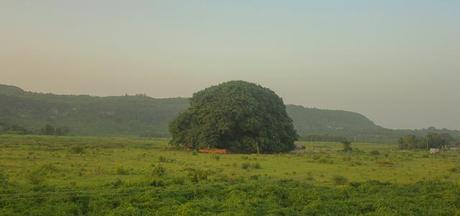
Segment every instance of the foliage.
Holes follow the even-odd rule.
[[[400,149],[413,149],[420,148],[418,149],[440,148],[444,148],[448,147],[450,143],[454,140],[449,134],[428,133],[425,137],[421,138],[419,138],[414,135],[406,135],[400,138],[399,141],[399,145]]]
[[[7,125],[3,123],[0,122],[0,135],[1,133],[14,134],[18,134],[22,135],[31,134],[32,132],[25,128],[21,126],[15,124],[11,125]]]
[[[351,152],[352,150],[351,143],[352,145],[351,141],[345,140],[341,141],[341,142],[343,145],[343,151],[346,152]]]
[[[187,110],[179,115],[179,117],[171,123],[170,130],[172,137],[171,143],[175,145],[184,146],[192,149],[203,148],[213,148],[228,149],[233,152],[250,153],[268,153],[285,152],[294,149],[294,142],[297,138],[292,121],[287,114],[285,106],[281,98],[276,95],[273,91],[254,84],[241,81],[231,81],[215,86],[206,89],[196,93],[191,100],[191,107]]]
[[[376,156],[380,155],[380,151],[376,150],[373,150],[369,153],[372,155]]]
[[[12,198],[0,198],[0,214],[13,216],[20,215],[294,215],[425,215],[458,215],[460,204],[458,199],[459,187],[452,184],[440,182],[423,182],[407,185],[397,185],[376,181],[362,182],[351,185],[344,185],[340,188],[330,187],[321,187],[302,182],[290,180],[271,180],[262,177],[256,180],[237,180],[233,182],[222,181],[218,182],[207,181],[201,183],[187,182],[183,184],[176,184],[172,182],[166,182],[134,186],[121,185],[117,188],[109,188],[105,187],[88,194],[78,191],[71,193],[57,190],[48,196],[44,196],[37,192],[30,193],[12,202]]]
[[[59,131],[55,134],[53,130],[43,131],[47,125],[60,129],[68,129],[72,134],[79,135],[127,135],[164,137],[168,136],[168,123],[182,111],[188,107],[189,100],[185,98],[179,98],[157,99],[148,97],[141,95],[127,96],[96,97],[84,95],[62,95],[35,93],[18,90],[16,94],[10,94],[10,90],[2,90],[8,87],[0,84],[0,133],[11,133],[11,130],[6,131],[2,130],[2,124],[8,127],[16,126],[17,127],[22,127],[27,130],[27,134],[31,133],[38,134],[62,135],[62,131]]]
[[[421,145],[421,141],[414,135],[405,135],[399,139],[399,147],[402,149],[410,149],[423,147]]]
[[[347,183],[348,181],[348,179],[346,177],[342,176],[334,176],[333,179],[334,184],[339,185],[343,185]]]
[[[153,169],[152,174],[156,176],[159,176],[160,177],[165,175],[166,173],[166,168],[160,164],[156,164]]]
[[[191,181],[195,183],[197,183],[201,181],[207,180],[209,175],[212,173],[210,170],[197,168],[189,168],[187,169],[188,173],[188,177],[189,176]]]
[[[6,188],[8,186],[9,182],[9,178],[1,169],[0,172],[0,188]]]
[[[70,148],[70,152],[74,154],[81,154],[85,153],[85,148],[81,146],[73,146]]]
[[[117,167],[116,171],[117,175],[128,175],[130,174],[130,170],[124,167],[120,166],[121,167]]]

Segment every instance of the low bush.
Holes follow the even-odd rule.
[[[81,154],[85,153],[85,148],[81,146],[74,146],[70,148],[70,152],[74,154]]]
[[[152,179],[149,184],[150,186],[157,187],[161,187],[165,186],[165,182],[163,180],[159,179]]]
[[[201,181],[207,180],[209,175],[212,173],[210,170],[203,169],[189,168],[188,170],[187,168],[189,178],[192,182],[197,183]]]
[[[241,166],[242,169],[247,170],[249,169],[251,165],[249,164],[251,163],[242,163]]]
[[[252,163],[251,166],[253,169],[261,169],[262,168],[260,164],[258,163]]]
[[[152,173],[152,175],[160,177],[165,175],[166,173],[166,168],[160,164],[158,164],[154,166]]]
[[[248,163],[246,162],[241,164],[241,168],[245,170],[254,169],[260,169],[263,167],[259,164],[261,163],[255,162],[257,163]]]
[[[451,172],[456,173],[460,173],[460,167],[454,167],[448,170]]]
[[[113,182],[112,181],[110,185],[113,187],[119,187],[123,185],[125,183],[120,179],[119,178],[115,179]]]
[[[158,160],[160,161],[158,162],[166,163],[170,163],[175,162],[175,159],[171,159],[163,156],[160,156]]]
[[[9,182],[9,178],[7,174],[0,170],[0,187],[2,188],[6,188],[8,186]]]
[[[380,155],[380,152],[377,150],[373,150],[369,153],[372,155],[376,156]]]
[[[342,176],[334,176],[333,179],[334,184],[337,185],[345,185],[348,181],[348,179],[346,177]]]
[[[122,167],[118,167],[116,170],[116,174],[119,175],[128,175],[130,174],[130,170],[126,168]]]

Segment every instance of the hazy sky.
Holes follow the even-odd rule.
[[[27,90],[68,94],[119,95],[126,93],[145,93],[153,97],[191,96],[193,92],[217,83],[230,80],[245,80],[259,83],[276,91],[286,102],[311,107],[348,110],[362,113],[381,125],[392,128],[419,128],[431,126],[460,129],[460,0],[333,0],[329,1],[285,0],[201,0],[125,1],[107,0],[0,0],[0,83],[17,85]]]

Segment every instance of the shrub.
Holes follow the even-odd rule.
[[[456,173],[460,173],[460,167],[455,167],[448,170],[451,172]]]
[[[160,177],[165,175],[166,173],[166,168],[161,165],[162,164],[159,164],[155,165],[155,166],[152,172],[153,175],[158,176]]]
[[[370,152],[370,154],[376,156],[380,155],[380,152],[378,150],[374,150]]]
[[[353,144],[349,141],[345,140],[340,142],[343,144],[343,151],[346,152],[351,152],[352,150],[351,144]]]
[[[120,179],[118,178],[112,182],[111,183],[112,186],[114,187],[118,187],[124,184],[124,182]]]
[[[74,146],[70,148],[70,152],[74,154],[83,154],[85,152],[85,148],[81,146]]]
[[[189,168],[188,170],[187,168],[188,174],[188,175],[191,181],[195,183],[205,180],[207,180],[208,177],[211,173],[211,171],[202,169]]]
[[[175,161],[175,159],[170,159],[166,157],[162,156],[159,157],[159,162],[167,163],[171,163]]]
[[[129,175],[130,173],[129,169],[127,169],[123,167],[119,167],[116,169],[116,173],[119,175]]]
[[[361,186],[361,183],[359,182],[350,182],[350,186],[354,187],[358,187]]]
[[[261,165],[258,163],[252,163],[251,165],[253,166],[250,166],[254,169],[261,169]]]
[[[247,162],[241,164],[241,168],[245,170],[254,169],[260,169],[262,168],[260,164],[256,162],[257,163],[245,163]]]
[[[333,180],[334,184],[339,185],[343,185],[347,183],[348,181],[348,179],[347,178],[343,176],[337,176],[339,175],[335,176],[334,175]]]
[[[1,171],[0,172],[0,187],[5,188],[8,186],[9,180],[8,176],[6,174]]]
[[[345,157],[341,159],[344,161],[350,161],[353,159],[350,157]]]
[[[158,160],[160,161],[158,162],[168,162],[168,159],[166,157],[162,156],[160,156]]]
[[[157,187],[161,187],[165,185],[164,181],[163,181],[160,179],[152,179],[149,184],[150,186]]]

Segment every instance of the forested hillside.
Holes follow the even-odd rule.
[[[71,134],[84,135],[131,135],[166,136],[168,123],[172,119],[180,112],[188,107],[188,100],[182,98],[160,99],[155,99],[141,95],[131,96],[97,97],[82,95],[65,95],[43,94],[27,92],[17,89],[13,92],[13,87],[0,87],[0,123],[4,125],[17,125],[25,128],[31,131],[36,131],[48,124],[57,127],[67,127]]]
[[[70,135],[112,135],[123,136],[127,135],[138,136],[169,136],[168,129],[168,123],[189,106],[189,100],[185,98],[156,99],[143,95],[99,97],[84,95],[59,95],[28,92],[14,86],[0,85],[0,131],[23,129],[30,133],[39,133],[47,124],[57,128],[67,128]],[[414,131],[410,130],[391,130],[375,125],[371,120],[360,114],[351,112],[310,108],[294,105],[287,105],[287,111],[290,117],[294,120],[294,124],[300,136],[306,139],[318,140],[325,139],[339,139],[343,137],[351,139],[372,141],[383,140],[395,140],[401,135],[411,133],[422,135],[430,131],[439,131],[435,129]],[[456,137],[460,137],[459,131],[445,131]]]

